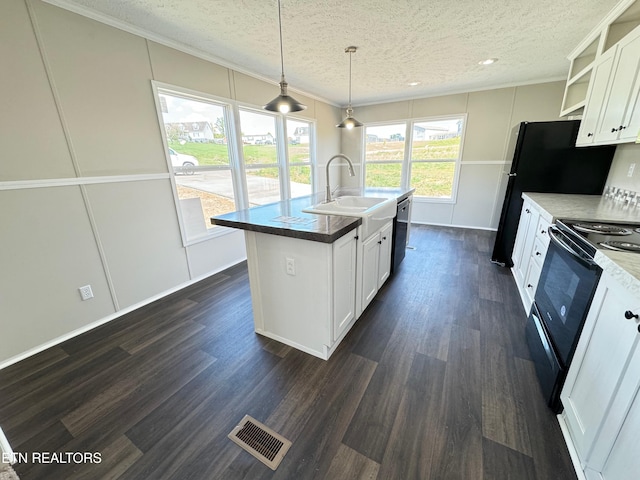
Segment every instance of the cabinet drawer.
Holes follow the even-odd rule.
[[[545,250],[542,254],[546,253],[546,248],[549,243],[549,237],[548,230],[550,223],[546,220],[541,215],[538,221],[536,235],[541,241],[544,246]]]
[[[535,237],[533,249],[531,254],[534,261],[542,268],[548,245],[544,243],[544,239],[541,239],[539,235]]]
[[[535,261],[530,262],[525,280],[525,294],[529,303],[528,307],[533,303],[542,268],[542,266]]]

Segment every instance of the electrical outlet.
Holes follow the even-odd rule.
[[[295,271],[295,261],[293,258],[287,257],[286,260],[286,273],[289,275],[295,276],[296,272]]]
[[[87,286],[80,287],[79,290],[81,297],[83,301],[90,299],[94,297],[91,286],[89,285],[85,285]]]
[[[627,177],[632,177],[635,169],[636,163],[631,163],[628,170]]]

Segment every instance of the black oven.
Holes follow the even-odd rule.
[[[550,407],[557,413],[562,409],[559,396],[561,388],[574,352],[602,271],[593,259],[593,253],[584,249],[569,229],[559,222],[549,228],[550,242],[543,266],[526,330],[526,336],[543,392]]]

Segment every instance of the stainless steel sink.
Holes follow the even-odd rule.
[[[395,217],[396,213],[397,201],[393,198],[389,199],[385,198],[356,196],[341,196],[329,202],[325,202],[316,204],[303,209],[303,212],[316,214],[349,216],[362,218],[362,238],[366,238],[385,225],[387,222]]]

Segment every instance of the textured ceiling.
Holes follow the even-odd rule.
[[[342,106],[347,105],[349,57],[344,48],[353,44],[359,48],[352,58],[352,102],[354,106],[406,98],[414,98],[566,78],[569,64],[566,57],[615,5],[616,0],[281,0],[285,74],[291,90],[304,92]],[[91,11],[137,28],[137,29],[204,53],[223,64],[274,82],[279,81],[280,69],[277,0],[45,0],[54,4],[93,16]],[[498,63],[483,67],[477,62],[491,57],[499,58]],[[407,82],[420,82],[418,86],[409,87]]]

